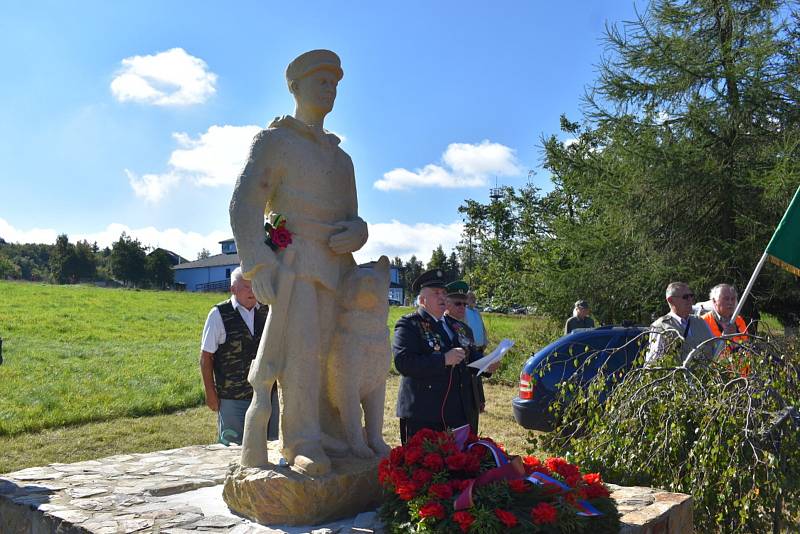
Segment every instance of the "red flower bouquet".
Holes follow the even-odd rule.
[[[419,532],[542,533],[589,533],[619,532],[619,514],[607,488],[598,473],[581,474],[579,467],[561,458],[548,458],[543,462],[532,456],[522,457],[508,455],[501,446],[490,439],[469,435],[465,427],[451,432],[420,431],[403,446],[394,448],[389,456],[379,464],[379,480],[385,491],[385,501],[379,512],[387,530],[393,533]]]
[[[278,214],[271,214],[267,219],[264,226],[265,230],[265,242],[273,251],[277,252],[284,249],[292,243],[292,233],[285,227],[286,223],[285,218]]]

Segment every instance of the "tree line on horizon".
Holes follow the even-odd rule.
[[[164,289],[172,286],[174,282],[173,264],[168,253],[162,249],[149,247],[124,232],[110,247],[99,248],[97,244],[82,240],[71,244],[66,234],[59,235],[54,245],[29,243],[24,244],[8,243],[0,237],[0,279],[13,279],[65,284],[84,282],[100,282],[118,284],[128,287],[146,287]]]

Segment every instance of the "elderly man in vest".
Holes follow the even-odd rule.
[[[712,305],[713,310],[701,316],[708,325],[714,337],[719,337],[730,334],[743,334],[731,337],[732,341],[737,344],[747,341],[747,326],[741,315],[737,316],[734,322],[730,321],[738,302],[738,295],[735,288],[731,285],[722,283],[717,285],[712,288],[709,295]],[[729,350],[735,350],[738,346],[734,344],[729,347]]]
[[[666,300],[670,308],[670,312],[654,321],[651,326],[649,349],[646,356],[646,361],[651,364],[666,354],[677,340],[682,340],[679,353],[682,360],[694,349],[703,344],[694,359],[709,359],[713,356],[715,348],[712,343],[702,343],[714,337],[705,321],[691,314],[695,296],[686,283],[680,282],[672,282],[666,288]]]
[[[202,334],[200,364],[207,406],[213,411],[218,413],[218,435],[220,442],[242,444],[245,415],[253,394],[252,388],[247,379],[251,363],[255,357],[267,316],[268,307],[259,305],[253,293],[251,283],[243,278],[242,268],[238,267],[231,274],[231,298],[214,306],[208,314]],[[268,440],[278,439],[278,427],[279,409],[277,388],[272,388],[273,408],[269,423]]]

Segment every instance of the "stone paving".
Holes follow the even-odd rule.
[[[264,527],[232,514],[222,500],[222,487],[230,463],[238,459],[241,448],[214,444],[141,454],[118,455],[102,459],[69,464],[55,464],[18,471],[0,476],[0,530],[3,534],[78,533],[108,534],[129,533],[191,534],[199,532],[254,534],[336,534],[350,532],[384,532],[375,513],[369,512],[338,522],[312,527]],[[626,526],[621,531],[626,534],[666,533],[673,534],[692,532],[691,497],[645,488],[612,487]]]

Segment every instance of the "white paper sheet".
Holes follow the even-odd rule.
[[[478,375],[482,374],[488,366],[495,362],[500,360],[509,349],[513,347],[514,341],[507,339],[503,339],[493,351],[489,354],[480,359],[468,364],[468,366],[479,369]]]

